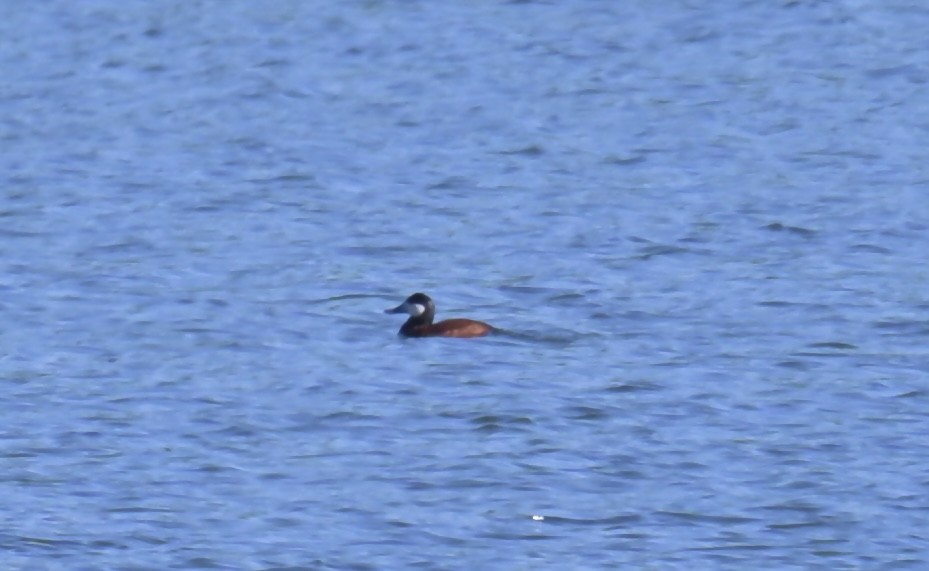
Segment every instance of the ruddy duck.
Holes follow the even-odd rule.
[[[483,336],[495,331],[493,327],[486,323],[474,320],[461,318],[449,319],[433,324],[435,313],[435,304],[428,296],[422,293],[414,293],[396,308],[385,310],[388,314],[406,313],[410,315],[399,331],[399,335],[405,337],[431,337],[436,336],[466,338]]]

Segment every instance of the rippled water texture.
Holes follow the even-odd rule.
[[[891,0],[666,2],[277,2],[83,1],[5,2],[0,25],[0,298],[2,309],[0,423],[0,568],[30,570],[708,569],[923,570],[929,562],[928,270],[929,4]],[[402,318],[381,313],[417,290],[431,294],[441,317],[466,316],[488,321],[508,333],[479,340],[398,340]]]

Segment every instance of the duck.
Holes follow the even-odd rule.
[[[423,293],[414,293],[405,299],[403,303],[394,308],[385,310],[386,314],[408,314],[409,317],[399,330],[398,336],[410,338],[431,337],[471,338],[487,336],[497,330],[494,327],[484,322],[466,318],[453,318],[433,323],[436,310],[435,304],[429,296]]]

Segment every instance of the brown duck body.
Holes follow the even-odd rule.
[[[435,323],[411,323],[412,317],[401,329],[399,334],[406,337],[431,337],[435,336],[465,338],[486,336],[493,331],[493,327],[486,323],[479,321],[463,318],[454,318]]]
[[[397,334],[404,337],[443,337],[466,338],[481,337],[492,333],[495,329],[490,325],[484,322],[463,318],[455,318],[433,323],[435,312],[435,305],[429,297],[421,293],[417,293],[410,296],[398,307],[384,311],[388,313],[406,313],[410,315]]]

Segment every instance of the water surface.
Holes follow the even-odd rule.
[[[929,8],[905,1],[660,3],[422,2],[97,2],[10,5],[0,23],[0,209],[2,425],[3,498],[0,560],[10,569],[757,569],[924,569],[927,559],[929,309],[926,252]],[[431,294],[442,316],[478,317],[512,333],[482,340],[400,340],[400,319],[380,313],[416,290]]]

